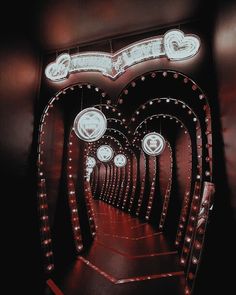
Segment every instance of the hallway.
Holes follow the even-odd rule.
[[[216,188],[212,178],[212,140],[211,111],[208,98],[200,89],[196,91],[196,83],[179,72],[158,70],[146,72],[129,83],[112,103],[112,99],[96,86],[85,83],[74,84],[50,100],[41,121],[39,132],[38,159],[38,198],[41,238],[47,284],[54,281],[64,293],[53,292],[57,295],[123,294],[157,294],[192,294],[194,288],[204,246],[205,234]],[[93,139],[97,132],[100,137]]]
[[[235,35],[236,13],[236,0],[205,1],[201,0],[148,0],[91,1],[65,0],[52,1],[3,1],[4,17],[2,21],[0,99],[0,146],[2,191],[7,202],[4,208],[7,216],[4,225],[9,223],[5,240],[9,249],[6,258],[7,295],[17,294],[30,295],[136,295],[145,294],[166,295],[205,295],[214,294],[236,294],[235,275],[230,271],[236,260],[236,245],[234,237],[236,225],[236,82],[236,40]]]
[[[62,278],[55,276],[54,280],[64,295],[100,295],[111,294],[115,295],[144,294],[173,294],[177,295],[184,294],[184,274],[179,265],[179,261],[177,252],[168,242],[163,233],[156,230],[149,224],[144,222],[101,201],[93,200],[97,230],[96,238],[91,247],[87,252],[79,256],[77,260],[72,264],[66,274],[63,274]]]

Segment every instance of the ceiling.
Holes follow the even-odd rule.
[[[121,0],[117,1],[105,0],[84,0],[80,1],[72,0],[67,1],[49,1],[43,8],[39,16],[39,36],[41,44],[44,49],[62,48],[74,44],[85,43],[99,39],[103,39],[122,34],[148,29],[155,27],[176,23],[180,23],[187,20],[195,17],[198,10],[200,1],[192,0]]]
[[[8,3],[10,9],[5,9],[9,14],[7,25],[11,33],[20,30],[23,35],[29,34],[30,38],[43,50],[49,50],[62,49],[76,44],[87,43],[96,40],[106,39],[125,34],[134,33],[161,27],[184,23],[196,18],[200,15],[203,0],[121,0],[117,1],[113,0],[46,0],[36,0],[29,3],[23,0],[16,3]],[[6,22],[3,27],[5,32]],[[8,33],[8,39],[12,35]]]

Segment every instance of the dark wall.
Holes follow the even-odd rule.
[[[36,161],[32,153],[32,147],[34,128],[34,115],[39,75],[39,61],[36,53],[28,42],[21,41],[20,43],[13,42],[0,50],[0,67],[1,71],[0,90],[0,159],[1,181],[1,195],[7,202],[7,211],[9,223],[15,225],[9,229],[11,251],[9,254],[14,263],[11,264],[11,280],[19,282],[19,290],[21,285],[23,290],[27,295],[27,289],[31,284],[35,288],[40,283],[39,276],[41,273],[39,241],[39,233],[36,203],[37,199],[35,191],[35,179],[34,177]]]
[[[14,294],[17,286],[17,293],[26,294],[41,294],[41,272],[39,232],[37,214],[34,171],[35,173],[35,159],[33,159],[32,148],[34,128],[34,110],[36,101],[40,75],[39,70],[39,53],[35,48],[33,38],[29,31],[31,18],[26,17],[30,10],[30,6],[25,11],[24,1],[4,8],[4,16],[5,22],[0,24],[1,32],[0,65],[0,166],[1,188],[1,199],[6,202],[6,206],[2,205],[2,210],[6,219],[4,223],[4,228],[7,228],[7,235],[4,239],[8,255],[5,253],[7,260],[7,268],[4,269],[10,282],[6,285],[8,294]]]
[[[221,120],[214,120],[214,126],[217,131],[214,143],[217,147],[214,154],[215,175],[216,191],[213,211],[205,244],[205,252],[203,256],[203,262],[200,269],[200,275],[196,287],[196,294],[204,295],[209,293],[206,287],[206,283],[209,287],[212,294],[217,294],[220,292],[227,294],[232,294],[236,291],[234,276],[228,269],[233,268],[236,257],[235,251],[236,205],[236,152],[236,122],[235,118],[236,110],[236,85],[235,81],[236,73],[236,60],[235,56],[236,50],[236,5],[235,1],[223,1],[219,0],[216,4],[218,5],[214,21],[213,34],[213,42],[212,47],[216,77],[216,93],[215,102],[213,106],[215,116]]]
[[[220,196],[221,202],[217,200],[216,205],[218,209],[219,215],[217,219],[218,223],[218,229],[223,231],[220,244],[223,254],[221,259],[223,260],[222,269],[230,265],[236,258],[235,250],[236,246],[234,235],[236,227],[236,139],[236,121],[235,117],[236,113],[236,85],[235,81],[236,73],[236,60],[235,56],[236,52],[236,1],[221,1],[219,7],[215,25],[214,38],[214,53],[217,76],[217,81],[219,104],[220,109],[219,114],[221,121],[221,126],[223,141],[217,143],[222,146],[224,153],[224,167],[219,160],[219,166],[216,165],[218,180],[218,185]],[[230,293],[236,293],[236,288],[233,276],[228,275],[224,275],[225,281],[231,289]],[[220,210],[223,210],[221,215]]]
[[[214,35],[214,49],[215,63],[218,81],[217,88],[220,107],[220,115],[223,140],[222,146],[224,150],[226,175],[228,181],[230,197],[230,203],[234,211],[234,218],[236,218],[236,162],[236,157],[235,153],[236,147],[236,121],[235,117],[236,109],[236,82],[235,84],[236,71],[236,5],[235,1],[224,1],[220,6],[216,21]],[[223,177],[224,171],[221,171]]]

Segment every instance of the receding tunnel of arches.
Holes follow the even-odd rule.
[[[195,284],[204,244],[206,229],[214,191],[212,167],[212,134],[211,109],[207,97],[196,83],[184,74],[168,70],[159,70],[145,73],[129,82],[117,97],[110,97],[96,85],[88,83],[79,83],[68,86],[54,95],[44,109],[39,128],[38,161],[38,197],[42,247],[46,276],[52,289],[56,286],[65,294],[149,294],[192,294]],[[106,132],[100,139],[92,142],[86,142],[77,137],[73,126],[75,118],[83,109],[93,107],[99,110],[105,115],[107,122]],[[147,154],[143,149],[142,144],[144,136],[153,132],[158,133],[164,138],[165,146],[161,153],[156,155]],[[97,152],[102,145],[109,146],[114,153],[109,161],[100,161]],[[126,163],[121,167],[115,165],[114,157],[120,154],[125,155]],[[94,158],[94,165],[88,167],[88,157]],[[79,293],[82,287],[84,293]],[[98,287],[100,293],[95,293]]]

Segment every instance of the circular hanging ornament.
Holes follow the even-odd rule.
[[[95,108],[91,107],[83,110],[78,114],[77,115],[74,121],[74,123],[73,128],[77,136],[82,140],[88,142],[93,142],[98,140],[103,136],[106,131],[107,127],[107,120],[104,114],[99,110]]]
[[[152,156],[156,156],[162,153],[165,147],[165,140],[161,134],[155,132],[151,132],[151,133],[146,134],[142,140],[142,148],[145,153]]]
[[[97,157],[100,161],[104,162],[108,162],[109,161],[113,158],[113,153],[114,155],[113,149],[108,145],[104,145],[100,146],[97,150]]]
[[[124,167],[126,165],[127,161],[127,159],[125,155],[121,154],[117,154],[114,159],[114,164],[118,167]]]

